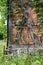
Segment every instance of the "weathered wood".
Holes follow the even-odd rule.
[[[35,54],[35,50],[40,48],[43,47],[43,42],[41,42],[40,37],[42,36],[40,34],[38,29],[37,26],[35,26],[35,23],[37,23],[39,20],[37,16],[37,13],[30,7],[29,2],[28,0],[26,0],[25,1],[24,0],[22,1],[22,0],[20,0],[17,2],[17,0],[15,1],[15,0],[9,0],[8,4],[10,5],[8,6],[8,11],[12,11],[12,14],[8,15],[8,18],[7,18],[7,48],[8,48],[8,50],[7,50],[9,53],[10,51],[8,51],[10,46],[12,46],[11,51],[16,51],[16,52],[19,55],[20,52],[21,52],[21,49],[23,49],[24,51],[23,53],[25,53],[26,52],[27,53],[28,52],[27,49],[31,49],[31,50],[29,54],[31,53],[32,50],[34,55]],[[31,42],[32,41],[32,46],[31,43],[29,43],[27,42],[27,40],[26,40],[27,38],[25,38],[25,41],[26,41],[24,44],[21,42],[21,45],[20,42],[19,42],[22,36],[24,35],[24,37],[26,36],[26,37],[29,37]],[[29,28],[30,30],[28,30],[29,31],[28,34],[27,33],[25,33],[22,35],[23,28],[24,26],[27,26],[27,28]],[[17,37],[18,40],[15,41],[15,39],[13,39]],[[27,30],[26,28],[24,32]],[[34,35],[34,31],[35,31],[35,35]],[[33,27],[35,26],[36,28]],[[17,30],[14,29],[16,28]],[[18,14],[18,12],[20,13]],[[29,34],[31,35],[29,36]],[[36,36],[38,36],[38,38]],[[37,30],[36,30],[37,27]],[[37,39],[39,39],[37,40]],[[17,4],[16,4],[17,3]],[[21,15],[20,15],[21,14]],[[20,21],[21,20],[21,21]],[[37,30],[38,30],[38,31]],[[26,36],[27,35],[27,36]],[[29,40],[29,39],[28,39]],[[33,41],[32,40],[33,40]],[[43,40],[42,40],[43,41]],[[27,43],[26,42],[27,42]],[[28,44],[27,44],[28,43]],[[39,43],[39,44],[38,44]]]

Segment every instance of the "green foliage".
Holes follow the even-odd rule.
[[[40,22],[43,22],[43,0],[32,0],[30,3],[30,4],[37,13],[38,16],[40,16]]]
[[[3,35],[3,39],[5,39],[7,36],[7,26],[5,26],[3,21],[0,21],[0,36]],[[0,38],[1,40],[1,36]]]
[[[37,12],[37,16],[39,17],[39,22],[35,24],[38,26],[39,26],[41,30],[41,27],[40,26],[41,26],[41,25],[43,22],[43,0],[31,0],[33,1],[29,1],[31,2],[29,3],[33,9]],[[40,32],[42,36],[43,34],[43,29],[41,32],[40,30]]]
[[[2,34],[4,39],[5,38],[7,37],[7,26],[3,25],[5,24],[5,20],[7,19],[7,0],[0,0],[0,17],[1,15],[0,22],[0,37]],[[1,40],[1,36],[0,38]]]
[[[3,38],[3,34],[1,32],[0,34],[0,40],[4,39]]]
[[[0,65],[43,65],[43,56],[40,56],[37,50],[36,55],[37,56],[32,56],[28,54],[29,55],[22,54],[18,56],[20,57],[15,57],[11,58],[10,55],[5,55],[7,56],[4,55],[3,57],[3,48],[6,43],[7,42],[1,41],[0,44]]]
[[[4,41],[0,41],[0,65],[43,65],[43,56],[40,56],[38,51],[36,51],[36,56],[32,56],[28,54],[29,55],[22,54],[18,57],[15,57],[11,58],[10,55],[5,55],[7,56],[4,55],[3,57],[3,47],[5,46],[6,42]]]
[[[4,59],[2,56],[0,63],[2,65],[43,65],[43,57],[40,56],[39,58],[37,55],[37,57],[28,55],[28,56],[25,60],[24,58],[20,56],[16,58],[12,58],[9,56],[4,57]],[[36,58],[38,57],[38,59]]]
[[[7,15],[6,17],[7,13],[7,0],[0,0],[0,12],[4,20],[5,18],[6,20]]]

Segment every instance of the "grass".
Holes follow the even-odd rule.
[[[3,50],[5,45],[6,45],[6,41],[4,40],[0,40],[0,58],[3,54]]]
[[[28,56],[24,54],[20,55],[21,56],[14,58],[9,57],[11,56],[3,56],[3,48],[6,44],[6,41],[0,41],[0,65],[43,65],[43,56],[40,56],[39,53],[36,53],[36,56],[34,56],[28,55]]]

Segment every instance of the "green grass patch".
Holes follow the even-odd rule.
[[[0,41],[0,65],[43,65],[43,56],[40,56],[39,53],[36,53],[36,56],[34,56],[22,54],[18,57],[14,58],[12,58],[8,55],[9,56],[3,56],[3,48],[6,44],[6,42],[4,41]]]

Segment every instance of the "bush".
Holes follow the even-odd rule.
[[[0,33],[0,40],[4,39],[3,38],[3,33]]]

